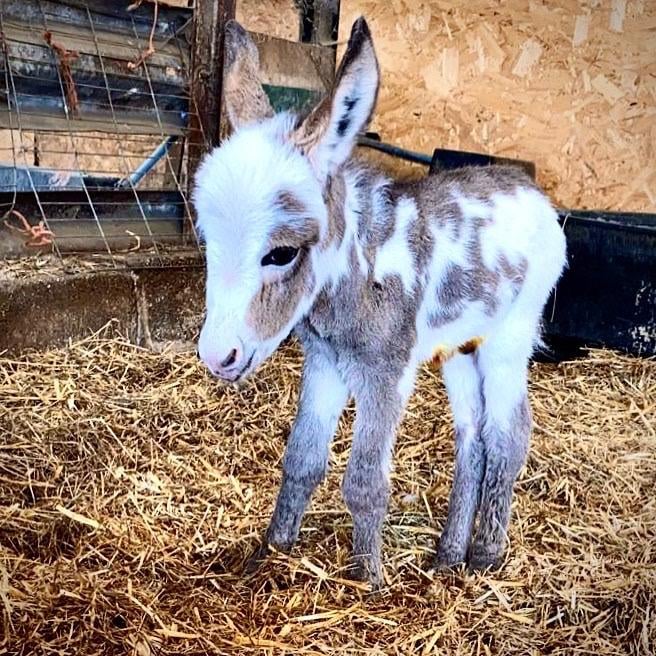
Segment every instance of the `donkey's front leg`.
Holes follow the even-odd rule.
[[[375,590],[383,584],[381,557],[382,527],[387,508],[389,493],[389,474],[395,434],[401,415],[403,403],[393,384],[369,390],[361,397],[356,396],[356,416],[352,451],[343,480],[343,496],[353,519],[353,559],[351,575],[355,578],[369,581]]]
[[[302,518],[313,491],[326,474],[329,455],[329,446],[335,432],[339,418],[348,399],[347,389],[335,367],[331,353],[323,350],[318,343],[306,347],[302,384],[298,412],[290,434],[283,461],[283,477],[275,508],[266,536],[266,542],[282,550],[290,550],[297,539]]]

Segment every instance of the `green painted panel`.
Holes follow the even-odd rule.
[[[292,87],[286,87],[263,84],[263,87],[275,112],[286,110],[301,111],[319,101],[322,97],[322,93],[318,91]]]

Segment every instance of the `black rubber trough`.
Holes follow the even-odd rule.
[[[636,355],[651,356],[656,355],[656,214],[570,210],[558,209],[559,216],[567,237],[568,249],[568,266],[549,304],[545,317],[545,328],[556,350],[568,345],[605,346],[622,350]]]

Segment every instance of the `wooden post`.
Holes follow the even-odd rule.
[[[227,21],[235,16],[235,0],[196,0],[194,12],[194,38],[192,46],[192,63],[190,97],[190,114],[188,136],[188,185],[191,190],[194,175],[203,154],[218,144],[220,133],[221,96],[222,92],[224,27]]]
[[[303,42],[331,46],[334,58],[336,55],[336,43],[338,36],[340,0],[300,0],[300,27],[299,40]]]

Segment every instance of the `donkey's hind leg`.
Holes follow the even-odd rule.
[[[438,568],[447,568],[465,562],[479,501],[481,484],[484,471],[484,453],[481,431],[484,410],[481,379],[475,363],[475,355],[457,355],[443,365],[443,377],[454,418],[455,434],[455,465],[447,518],[442,535],[439,542],[436,563]]]
[[[527,392],[527,367],[533,340],[523,330],[509,331],[483,344],[479,349],[477,361],[482,378],[485,413],[482,435],[485,452],[485,470],[479,507],[479,524],[468,558],[469,569],[476,570],[499,566],[506,544],[514,483],[525,462],[528,449],[531,425],[531,418]]]

